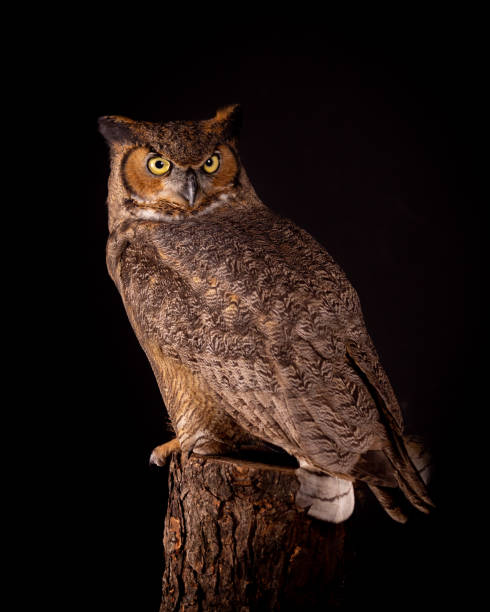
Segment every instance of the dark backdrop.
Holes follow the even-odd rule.
[[[58,484],[69,489],[66,512],[68,547],[77,556],[89,553],[91,562],[69,565],[76,586],[72,598],[87,598],[92,609],[150,611],[158,609],[163,552],[161,542],[166,494],[166,472],[148,468],[151,448],[169,438],[164,422],[164,409],[151,369],[130,328],[120,298],[105,270],[107,147],[97,131],[97,117],[109,113],[147,120],[208,118],[222,105],[239,101],[244,111],[240,153],[250,178],[263,202],[313,233],[344,269],[360,296],[367,325],[403,408],[408,430],[422,434],[433,451],[436,468],[432,489],[438,508],[431,518],[416,516],[404,527],[377,512],[361,534],[360,570],[355,580],[356,598],[368,605],[416,605],[424,610],[456,595],[448,577],[452,565],[449,514],[452,508],[451,481],[460,477],[453,437],[461,407],[461,386],[468,349],[465,340],[465,289],[474,289],[474,257],[464,248],[468,235],[473,245],[476,234],[467,191],[459,176],[469,157],[464,137],[468,128],[457,108],[469,85],[459,55],[461,40],[424,28],[381,35],[333,37],[320,28],[298,31],[242,35],[224,38],[202,36],[185,46],[177,34],[156,37],[138,48],[122,52],[98,41],[96,54],[89,58],[90,35],[79,48],[65,100],[59,103],[73,112],[84,147],[76,193],[81,258],[76,262],[86,282],[75,289],[71,304],[80,312],[76,333],[85,351],[71,369],[71,380],[76,381],[77,410],[67,410],[64,423],[70,454],[69,467]],[[71,520],[79,526],[73,537]]]

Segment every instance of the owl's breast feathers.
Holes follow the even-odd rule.
[[[393,486],[393,476],[386,464],[396,463],[405,452],[401,441],[403,423],[400,408],[364,324],[357,294],[337,264],[309,234],[265,208],[254,211],[219,212],[177,224],[134,222],[131,236],[120,251],[115,274],[130,319],[144,348],[157,341],[162,353],[173,357],[203,378],[221,400],[232,418],[248,431],[329,473],[371,478],[372,485]],[[415,484],[404,482],[403,487],[413,489]]]

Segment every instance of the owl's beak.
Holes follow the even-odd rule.
[[[197,178],[194,170],[190,169],[186,172],[185,182],[183,188],[181,192],[182,195],[188,202],[191,208],[194,206],[195,201],[198,188]]]

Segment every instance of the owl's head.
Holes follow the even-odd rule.
[[[111,176],[109,182],[109,223],[110,227],[118,220],[130,217],[168,221],[180,220],[186,217],[202,214],[227,202],[234,194],[243,175],[236,146],[241,116],[239,105],[232,105],[219,110],[213,118],[199,121],[175,121],[164,123],[153,123],[133,120],[123,116],[106,116],[99,118],[99,129],[111,147]]]

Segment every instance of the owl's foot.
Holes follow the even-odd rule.
[[[174,452],[181,452],[181,448],[178,439],[174,437],[174,439],[168,442],[158,446],[154,448],[151,454],[149,462],[160,467],[164,467],[168,460],[170,455]]]

